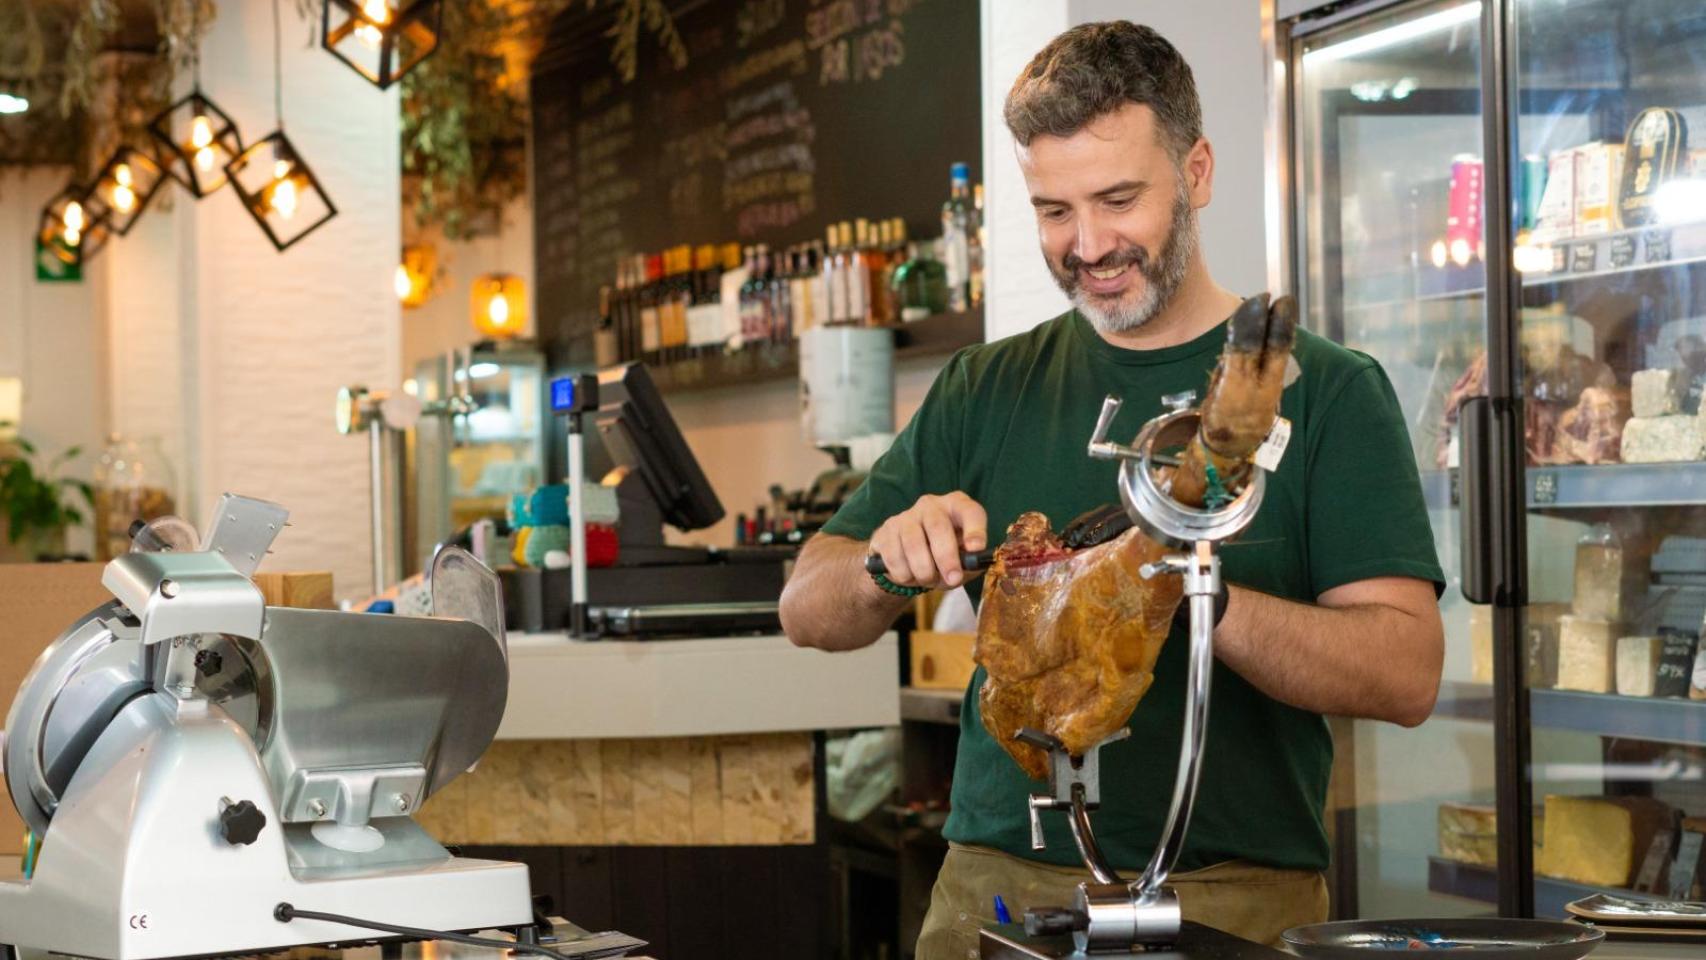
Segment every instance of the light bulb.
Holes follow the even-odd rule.
[[[487,312],[489,318],[494,325],[500,327],[506,325],[510,316],[510,306],[505,295],[500,292],[492,297],[488,302]]]
[[[298,197],[294,179],[284,178],[276,180],[271,189],[268,200],[268,206],[283,219],[291,219],[296,211]]]
[[[199,149],[208,147],[213,141],[213,135],[210,122],[207,116],[199,114],[192,119],[191,143],[192,147]]]
[[[65,245],[73,247],[78,246],[81,238],[81,232],[79,228],[67,226],[64,230],[62,235]]]
[[[215,155],[212,147],[204,147],[199,149],[195,153],[195,162],[198,168],[205,172],[212,170],[215,162]]]
[[[1448,254],[1446,245],[1443,240],[1437,240],[1430,249],[1430,260],[1435,267],[1443,269],[1447,265],[1448,259]]]
[[[1459,266],[1466,266],[1471,260],[1471,247],[1467,240],[1459,238],[1452,241],[1450,247],[1450,259]]]
[[[62,214],[62,218],[65,229],[68,234],[78,232],[84,227],[86,222],[83,208],[78,201],[72,200],[66,206]]]
[[[404,301],[408,299],[413,287],[407,268],[400,263],[396,268],[394,275],[394,290],[399,300]]]
[[[384,0],[365,0],[361,13],[372,23],[358,26],[355,33],[359,40],[370,49],[378,47],[382,38],[381,30],[371,24],[385,24],[389,21],[391,14],[389,4]]]
[[[132,171],[127,163],[120,163],[115,166],[113,175],[116,183],[121,186],[128,187],[132,185],[133,181]]]
[[[134,208],[136,197],[134,191],[127,185],[121,183],[113,188],[112,193],[113,205],[122,213],[128,213]]]

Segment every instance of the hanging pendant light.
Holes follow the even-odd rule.
[[[518,335],[526,325],[526,298],[524,281],[519,277],[505,272],[481,275],[472,283],[470,303],[471,322],[477,331],[494,340],[510,339]]]
[[[285,250],[334,217],[337,210],[315,175],[285,133],[282,115],[282,79],[279,43],[278,0],[273,0],[275,44],[275,110],[278,127],[273,133],[245,149],[226,165],[225,170],[247,210],[279,251]]]
[[[322,46],[381,89],[387,88],[437,49],[442,22],[442,9],[439,0],[325,0],[322,10]]]
[[[219,190],[226,182],[225,166],[244,149],[241,135],[232,119],[201,91],[199,66],[199,23],[191,25],[193,42],[197,45],[192,56],[194,80],[191,93],[167,107],[150,122],[148,130],[159,146],[159,163],[171,177],[181,183],[198,199]],[[192,4],[192,8],[199,11],[200,4]]]
[[[65,264],[80,266],[103,248],[111,233],[109,218],[110,212],[98,197],[83,185],[72,183],[54,196],[40,213],[37,237],[39,246]]]
[[[92,192],[110,212],[108,221],[114,233],[125,236],[168,176],[154,158],[142,151],[126,145],[119,147],[97,175]]]

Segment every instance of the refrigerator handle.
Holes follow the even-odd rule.
[[[1459,407],[1460,449],[1458,481],[1461,528],[1461,591],[1465,599],[1476,604],[1491,604],[1496,596],[1498,560],[1494,553],[1496,545],[1492,507],[1491,441],[1492,437],[1492,402],[1486,395],[1466,398]]]

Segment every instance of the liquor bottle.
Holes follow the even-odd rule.
[[[681,247],[672,247],[664,252],[665,275],[660,298],[660,345],[662,363],[676,362],[680,357],[680,349],[685,343],[685,308],[683,282],[685,278],[681,256]]]
[[[640,294],[641,355],[650,363],[658,363],[662,344],[661,329],[661,303],[663,270],[662,255],[645,256],[644,279]]]
[[[857,325],[866,324],[869,308],[868,272],[865,268],[864,255],[860,249],[860,242],[853,234],[849,224],[844,220],[840,226],[840,240],[843,251],[843,276],[847,291],[847,298],[845,322]]]
[[[904,322],[916,321],[947,310],[949,296],[946,267],[934,255],[934,244],[929,241],[919,241],[912,244],[909,259],[897,269],[892,282],[901,304],[900,316]]]
[[[599,290],[598,300],[599,320],[594,339],[595,355],[595,362],[600,368],[615,364],[618,360],[613,308],[614,291],[610,285],[602,285]]]
[[[739,345],[744,347],[747,343],[757,339],[757,331],[761,314],[759,297],[762,287],[758,269],[757,247],[748,245],[743,252],[743,262],[746,278],[740,288],[740,310]]]
[[[736,243],[727,243],[721,249],[722,267],[719,279],[720,322],[718,332],[719,349],[726,351],[736,348],[739,343],[739,333],[743,314],[740,292],[746,278],[742,247]]]
[[[815,272],[811,269],[809,247],[805,244],[799,244],[792,248],[791,258],[792,262],[789,274],[790,313],[791,333],[796,340],[812,325],[812,278]]]
[[[791,337],[791,303],[787,278],[790,263],[782,252],[771,252],[767,246],[766,251],[769,258],[765,275],[767,308],[769,325],[768,334],[770,341],[785,344]]]
[[[826,312],[824,320],[825,324],[837,324],[847,322],[847,289],[843,268],[843,258],[840,242],[840,226],[832,224],[827,228],[821,273],[825,296]]]
[[[944,204],[942,210],[942,247],[940,254],[947,273],[950,309],[956,311],[966,310],[969,302],[969,278],[970,274],[969,253],[972,211],[967,163],[960,162],[952,164],[950,197]]]
[[[887,232],[881,274],[874,286],[875,293],[884,301],[888,324],[895,324],[901,321],[902,302],[894,285],[894,276],[901,265],[908,259],[905,238],[906,230],[903,218],[895,217],[885,222]]]
[[[974,186],[972,230],[968,233],[968,302],[973,307],[982,306],[985,290],[984,272],[986,232],[984,221],[984,188],[981,183]]]

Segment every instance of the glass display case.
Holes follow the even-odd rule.
[[[1567,902],[1604,889],[1700,898],[1706,805],[1706,659],[1695,669],[1706,602],[1706,89],[1706,10],[1695,0],[1372,0],[1359,4],[1275,0],[1271,34],[1283,235],[1280,284],[1296,289],[1310,328],[1377,358],[1391,377],[1407,417],[1449,585],[1441,602],[1448,640],[1444,680],[1435,716],[1414,731],[1363,722],[1344,726],[1336,801],[1336,914],[1372,917],[1489,912],[1562,916]]]
[[[545,357],[530,343],[513,341],[479,344],[455,359],[442,357],[421,361],[414,372],[417,392],[426,411],[415,432],[413,451],[415,533],[409,555],[418,571],[436,545],[482,517],[503,517],[514,495],[527,493],[544,483],[548,418],[545,406]]]

